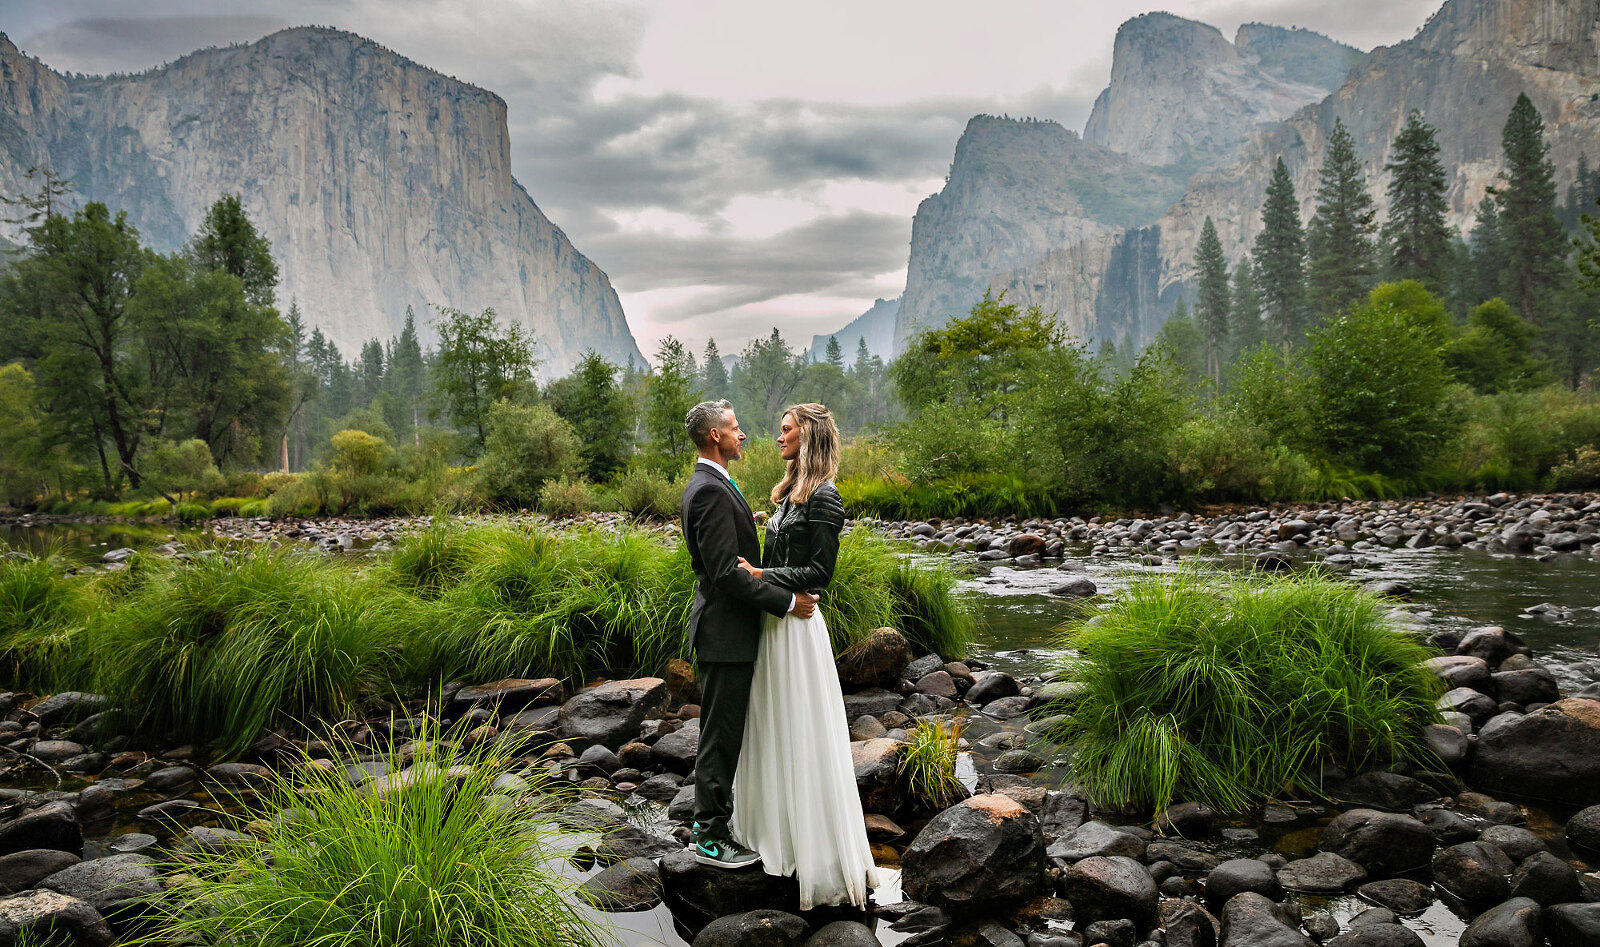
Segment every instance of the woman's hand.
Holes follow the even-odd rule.
[[[761,579],[763,575],[763,570],[753,566],[743,557],[739,557],[737,563],[738,567],[743,569],[752,575],[755,579]]]

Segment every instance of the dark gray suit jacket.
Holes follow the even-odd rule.
[[[691,646],[699,660],[714,662],[754,662],[759,651],[762,610],[781,617],[790,609],[791,592],[753,577],[736,564],[739,556],[756,565],[761,559],[760,540],[747,503],[728,480],[708,465],[696,462],[679,509],[683,530],[697,582],[689,629]]]

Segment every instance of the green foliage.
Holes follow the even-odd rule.
[[[802,376],[803,364],[775,326],[768,337],[754,339],[744,349],[731,380],[735,392],[742,428],[753,434],[771,433],[776,430],[782,410],[789,405]]]
[[[1443,353],[1446,364],[1454,378],[1478,392],[1490,394],[1506,390],[1520,390],[1534,387],[1547,378],[1544,368],[1532,355],[1533,328],[1513,313],[1508,305],[1497,297],[1478,306],[1470,313],[1468,327],[1444,346]]]
[[[1420,729],[1437,718],[1434,702],[1442,688],[1419,664],[1430,652],[1389,625],[1384,604],[1349,584],[1314,576],[1272,580],[1187,573],[1172,577],[1152,577],[1133,582],[1104,615],[1072,627],[1063,638],[1063,676],[1084,685],[1069,714],[1051,733],[1051,739],[1075,746],[1074,775],[1087,786],[1096,805],[1164,809],[1175,799],[1198,799],[1224,811],[1240,811],[1262,799],[1317,790],[1318,764],[1333,763],[1352,771],[1400,757],[1426,761]]]
[[[773,510],[774,506],[770,497],[773,487],[782,479],[786,466],[774,441],[766,438],[747,442],[742,459],[729,471],[753,510]]]
[[[1500,176],[1502,184],[1491,189],[1503,238],[1503,288],[1510,304],[1523,316],[1538,326],[1549,319],[1555,291],[1563,273],[1567,242],[1556,214],[1556,188],[1553,168],[1543,136],[1544,120],[1525,93],[1521,93],[1513,106],[1501,133],[1505,164]]]
[[[598,509],[599,497],[592,483],[582,478],[573,479],[563,478],[547,481],[540,490],[538,505],[540,511],[552,516],[576,516]]]
[[[1451,232],[1446,222],[1448,177],[1439,155],[1435,128],[1424,120],[1420,111],[1413,110],[1408,115],[1406,124],[1393,143],[1392,154],[1384,168],[1390,176],[1388,187],[1389,215],[1383,231],[1390,245],[1390,279],[1417,280],[1434,292],[1441,293],[1447,286]]]
[[[0,500],[17,507],[27,505],[49,488],[42,469],[48,454],[37,389],[32,373],[17,362],[0,367],[0,443],[6,446],[0,453]]]
[[[691,353],[674,337],[668,336],[661,343],[656,354],[657,366],[647,382],[644,425],[652,450],[663,459],[667,467],[674,467],[686,462],[697,453],[685,429],[685,418],[690,408],[700,400],[697,384],[697,370]]]
[[[211,452],[205,440],[196,438],[180,443],[161,441],[155,448],[144,473],[158,487],[173,494],[193,496],[200,492],[215,492],[225,487],[225,481],[213,461]]]
[[[96,614],[97,603],[85,580],[65,575],[67,565],[56,556],[25,557],[0,547],[0,684],[11,689],[52,692],[85,683],[84,629]]]
[[[351,782],[336,767],[295,766],[300,781],[277,775],[263,795],[262,819],[251,826],[255,845],[194,853],[179,867],[158,920],[162,942],[231,943],[245,940],[260,947],[298,947],[309,944],[350,947],[379,944],[410,947],[468,943],[485,947],[598,947],[607,941],[598,924],[578,909],[575,878],[560,871],[562,826],[551,816],[506,803],[505,792],[494,783],[515,764],[509,747],[489,740],[488,749],[454,750],[457,740],[425,732],[410,748],[390,747],[378,758],[393,773],[406,772],[407,780],[381,792]],[[523,794],[552,791],[541,774],[522,775]],[[349,759],[367,751],[332,738]]]
[[[1258,235],[1253,248],[1256,281],[1266,320],[1272,327],[1274,343],[1286,349],[1298,342],[1304,326],[1304,274],[1305,240],[1292,180],[1281,156],[1276,163],[1262,209],[1263,229]]]
[[[966,787],[956,775],[956,766],[960,751],[962,725],[957,720],[922,719],[915,725],[901,754],[898,766],[912,793],[923,805],[934,811],[940,811],[959,801],[967,795]]]
[[[546,405],[524,406],[501,400],[487,412],[488,436],[479,469],[486,495],[494,502],[530,508],[537,504],[541,488],[549,481],[575,476],[580,468],[580,442],[569,424]]]
[[[1309,301],[1318,314],[1338,313],[1361,300],[1370,288],[1376,269],[1375,246],[1376,212],[1357,153],[1355,142],[1340,118],[1336,118],[1328,143],[1316,198],[1316,209],[1307,233]]]
[[[331,440],[332,453],[331,460],[334,469],[354,476],[373,475],[389,465],[392,455],[391,447],[382,439],[362,430],[348,429],[336,433]]]
[[[635,466],[616,479],[612,486],[612,492],[620,509],[635,516],[669,520],[678,514],[683,492],[683,485],[641,466]]]
[[[908,342],[906,351],[889,369],[901,400],[915,415],[934,404],[945,403],[974,407],[977,415],[1004,423],[1028,397],[1037,383],[1038,353],[1060,346],[1064,338],[1052,318],[1035,306],[1026,311],[987,292],[968,315],[951,321],[942,328],[922,330]]]
[[[492,308],[475,315],[451,308],[439,308],[441,322],[436,323],[440,343],[434,366],[435,385],[452,423],[472,431],[480,448],[487,444],[490,410],[501,400],[514,399],[531,384],[532,373],[537,364],[532,355],[533,340],[515,322],[501,329]]]
[[[580,442],[585,475],[595,481],[603,480],[624,467],[632,451],[633,431],[633,408],[617,383],[616,367],[592,350],[587,352],[571,374],[550,384],[545,391],[546,400],[557,413],[571,425]]]
[[[1195,264],[1198,296],[1195,317],[1204,339],[1207,377],[1220,384],[1223,364],[1228,347],[1230,330],[1233,318],[1226,258],[1214,224],[1208,215],[1203,226],[1196,253]]]
[[[239,280],[251,304],[262,307],[272,307],[279,273],[272,256],[270,244],[257,230],[245,211],[239,194],[225,194],[210,207],[194,240],[193,249],[198,263],[208,269],[225,273]]]

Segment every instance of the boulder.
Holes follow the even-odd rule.
[[[556,705],[564,703],[567,697],[565,686],[559,680],[552,678],[532,679],[509,678],[489,683],[465,686],[458,690],[450,700],[451,715],[460,716],[475,707],[491,708],[500,714],[511,714],[529,707]]]
[[[649,910],[661,903],[663,883],[660,871],[655,861],[649,858],[636,857],[611,865],[585,881],[579,889],[579,898],[597,910],[605,912],[627,912]]]
[[[911,645],[903,635],[890,627],[876,629],[846,650],[836,661],[837,672],[844,689],[853,690],[872,686],[891,688],[900,682],[912,657]]]
[[[1092,945],[1103,944],[1109,947],[1134,947],[1138,932],[1133,922],[1129,918],[1097,921],[1090,923],[1083,930],[1085,942]]]
[[[193,785],[198,779],[199,774],[193,767],[178,765],[158,769],[146,776],[143,788],[147,792],[170,793],[184,790]]]
[[[43,879],[81,861],[79,855],[54,849],[33,849],[0,856],[0,894],[8,894],[33,888]]]
[[[1548,852],[1537,852],[1523,860],[1510,878],[1510,898],[1528,898],[1545,907],[1556,904],[1584,900],[1584,888],[1577,871],[1565,861]]]
[[[22,933],[28,932],[36,936],[65,932],[77,947],[108,947],[113,941],[113,934],[106,922],[92,906],[78,899],[54,891],[37,889],[0,900],[0,943],[13,944]]]
[[[653,746],[653,760],[657,765],[681,774],[687,774],[694,769],[699,745],[701,729],[701,721],[696,718],[688,721],[678,730],[668,733],[658,739]]]
[[[906,743],[888,737],[850,743],[855,780],[864,810],[888,814],[898,811],[905,804],[906,794],[899,766]]]
[[[1164,932],[1163,947],[1216,947],[1220,921],[1209,912],[1192,901],[1181,899],[1167,899],[1160,902],[1160,922]]]
[[[1482,793],[1469,791],[1459,793],[1455,798],[1455,807],[1462,812],[1495,824],[1515,825],[1526,823],[1526,818],[1521,808],[1514,804],[1497,799]]]
[[[1492,668],[1498,666],[1501,662],[1514,653],[1528,653],[1529,650],[1519,637],[1497,626],[1474,629],[1463,637],[1455,649],[1455,654],[1473,656],[1481,658]]]
[[[934,697],[942,697],[954,700],[958,695],[954,680],[942,667],[937,670],[923,676],[915,682],[915,689],[919,693]]]
[[[1359,887],[1356,893],[1364,899],[1401,915],[1418,914],[1434,902],[1435,898],[1431,887],[1416,881],[1395,878],[1370,882]]]
[[[1594,805],[1581,810],[1570,819],[1565,828],[1565,835],[1569,842],[1575,846],[1593,853],[1600,853],[1600,805]]]
[[[1049,594],[1071,598],[1085,598],[1097,595],[1099,590],[1097,584],[1087,576],[1074,576],[1066,579],[1054,585],[1048,590]]]
[[[83,744],[67,740],[40,740],[33,745],[30,752],[34,756],[43,761],[56,763],[85,754],[88,750]]]
[[[1358,864],[1371,876],[1395,875],[1426,865],[1434,854],[1435,838],[1429,828],[1410,816],[1370,809],[1355,809],[1340,814],[1325,828],[1320,846],[1324,852],[1331,852]]]
[[[1548,850],[1545,842],[1528,829],[1519,826],[1495,824],[1484,829],[1477,838],[1482,841],[1496,846],[1514,863],[1518,864],[1535,854]]]
[[[1417,817],[1420,822],[1428,827],[1440,844],[1446,845],[1475,840],[1482,833],[1477,821],[1471,821],[1454,811],[1443,807],[1424,808],[1417,812]]]
[[[1299,931],[1297,922],[1291,913],[1267,898],[1254,892],[1243,892],[1231,898],[1221,913],[1222,947],[1316,947],[1311,939]]]
[[[66,802],[56,801],[27,812],[16,818],[0,825],[0,856],[34,849],[54,849],[79,854],[83,852],[84,839],[74,808]]]
[[[1235,895],[1247,891],[1255,892],[1277,902],[1284,899],[1284,891],[1275,871],[1263,861],[1251,858],[1237,858],[1223,861],[1207,874],[1204,889],[1207,908],[1219,912]]]
[[[1034,533],[1022,533],[1012,538],[1007,547],[1008,553],[1013,557],[1020,557],[1025,555],[1042,556],[1047,548],[1048,542],[1044,537]]]
[[[1423,666],[1451,688],[1464,687],[1476,690],[1489,696],[1493,696],[1493,680],[1489,664],[1480,657],[1464,655],[1443,655],[1423,661]]]
[[[1551,947],[1593,947],[1600,942],[1600,903],[1569,903],[1551,906],[1543,911],[1543,929]]]
[[[1375,923],[1359,926],[1354,926],[1347,932],[1326,941],[1326,947],[1425,947],[1425,943],[1417,933],[1398,923]]]
[[[694,938],[691,947],[800,947],[806,939],[808,929],[804,920],[792,914],[777,910],[762,909],[718,918],[705,926]]]
[[[994,920],[984,919],[966,923],[950,933],[949,943],[954,947],[1026,947],[1025,942],[1016,934]]]
[[[1415,778],[1383,770],[1370,770],[1339,782],[1330,788],[1330,796],[1347,804],[1393,812],[1408,812],[1418,804],[1438,797],[1440,793]]]
[[[582,691],[562,705],[559,716],[559,731],[564,738],[581,740],[615,749],[637,737],[645,720],[661,717],[667,710],[670,699],[669,690],[664,680],[657,678],[639,678],[628,680],[605,682]]]
[[[40,881],[39,887],[73,897],[90,905],[117,930],[125,930],[141,918],[157,910],[150,897],[162,891],[161,875],[154,859],[142,854],[119,854],[83,862],[66,868]]]
[[[999,699],[1017,696],[1020,692],[1020,685],[1012,676],[1002,671],[989,671],[976,681],[965,695],[968,702],[977,705],[983,705]]]
[[[107,709],[110,699],[103,695],[71,691],[48,697],[31,706],[28,711],[36,717],[42,728],[50,728],[66,723],[74,723]]]
[[[1542,667],[1497,672],[1492,675],[1495,683],[1495,693],[1498,701],[1515,703],[1524,707],[1540,703],[1553,703],[1560,699],[1559,689],[1554,674]]]
[[[1214,830],[1215,811],[1203,803],[1186,801],[1177,803],[1169,807],[1159,815],[1155,822],[1155,829],[1162,834],[1174,834],[1189,838],[1197,838],[1210,835]]]
[[[693,819],[694,809],[696,801],[696,786],[691,782],[681,786],[673,797],[668,807],[668,818],[678,823],[688,823]]]
[[[1064,870],[1062,876],[1062,893],[1074,905],[1080,920],[1129,918],[1145,928],[1156,921],[1159,893],[1156,882],[1140,862],[1124,856],[1092,856],[1075,863]]]
[[[1535,902],[1525,898],[1516,898],[1497,905],[1481,913],[1467,926],[1459,941],[1459,947],[1539,947],[1543,940],[1541,926],[1543,909]]]
[[[1358,864],[1335,853],[1323,851],[1309,858],[1291,861],[1278,871],[1278,880],[1287,889],[1312,893],[1329,893],[1340,892],[1367,879],[1367,872]]]
[[[1469,769],[1473,785],[1540,797],[1575,805],[1590,805],[1600,802],[1600,701],[1569,697],[1480,735]]]
[[[1456,727],[1444,724],[1430,724],[1423,728],[1422,735],[1424,744],[1440,762],[1453,769],[1465,765],[1469,754],[1470,744],[1467,735]]]
[[[1143,860],[1151,865],[1159,861],[1166,862],[1182,873],[1192,875],[1205,875],[1218,866],[1219,862],[1215,856],[1188,845],[1164,839],[1156,839],[1148,844]]]
[[[1047,851],[1049,857],[1061,863],[1070,863],[1094,856],[1122,856],[1138,859],[1144,855],[1147,843],[1139,836],[1119,830],[1099,821],[1088,821],[1049,845]]]
[[[912,661],[904,668],[903,672],[905,679],[915,681],[935,671],[945,669],[945,660],[937,654],[927,654]]]
[[[663,886],[663,899],[673,916],[691,932],[696,932],[715,919],[738,913],[752,905],[776,906],[793,912],[799,910],[799,891],[795,878],[771,876],[761,869],[729,870],[698,864],[692,850],[681,849],[662,855],[659,865]]]
[[[1037,818],[1024,807],[1008,797],[990,794],[972,797],[934,816],[901,856],[903,889],[909,898],[949,910],[966,912],[1020,900],[1036,893],[1044,883],[1045,846]]]
[[[1443,712],[1452,712],[1464,714],[1472,721],[1474,726],[1481,726],[1498,713],[1498,704],[1494,699],[1483,693],[1468,687],[1457,687],[1450,690],[1436,701],[1436,707]]]
[[[825,925],[804,942],[804,947],[880,947],[880,942],[870,929],[857,921],[841,920]]]
[[[1468,906],[1481,908],[1500,902],[1508,896],[1509,888],[1507,877],[1515,867],[1498,848],[1484,842],[1465,842],[1441,850],[1434,858],[1432,864],[1435,883]]]
[[[221,784],[263,788],[271,785],[276,774],[268,767],[258,764],[239,762],[227,762],[210,766],[205,773],[212,779]]]
[[[855,719],[862,715],[881,716],[895,710],[901,702],[901,697],[898,693],[879,688],[868,688],[857,693],[844,695],[844,700],[846,711],[846,719]]]

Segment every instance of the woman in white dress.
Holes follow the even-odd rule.
[[[766,616],[750,696],[747,723],[733,789],[734,810],[729,829],[737,842],[759,853],[767,873],[797,877],[802,910],[825,904],[867,905],[868,890],[878,884],[855,782],[847,722],[829,634],[821,606],[808,618]],[[833,482],[839,461],[839,436],[830,412],[820,403],[789,407],[782,417],[778,443],[787,471],[770,496],[778,507],[768,524],[760,569],[741,559],[739,564],[757,577],[792,591],[822,592],[833,576],[844,518],[843,504]]]

